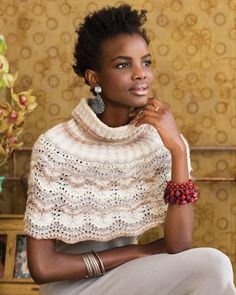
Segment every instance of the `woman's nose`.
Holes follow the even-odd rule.
[[[147,74],[146,73],[145,69],[142,67],[140,67],[138,66],[134,68],[132,75],[132,79],[135,80],[141,80],[146,79]]]

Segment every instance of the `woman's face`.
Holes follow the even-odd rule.
[[[140,34],[121,34],[104,42],[101,49],[100,69],[96,72],[97,76],[97,82],[102,88],[102,96],[107,104],[117,106],[142,107],[148,102],[149,92],[153,79],[153,75],[151,67],[151,56],[146,42]]]

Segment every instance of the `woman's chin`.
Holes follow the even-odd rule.
[[[136,108],[144,107],[148,102],[148,97],[144,96],[142,97],[141,95],[140,97],[136,97],[136,98],[132,106]]]

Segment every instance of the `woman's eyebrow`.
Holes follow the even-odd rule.
[[[110,61],[112,62],[118,59],[132,60],[132,57],[128,56],[117,56]],[[148,57],[151,57],[151,54],[149,53],[140,58],[143,59],[144,59]]]
[[[119,59],[132,60],[132,58],[128,56],[117,56],[110,61],[112,62],[116,60]]]
[[[151,57],[151,54],[149,53],[145,55],[141,58],[144,59],[148,57],[152,58]]]

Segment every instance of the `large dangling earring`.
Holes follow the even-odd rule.
[[[95,114],[101,114],[105,109],[105,105],[100,94],[102,91],[102,90],[101,86],[98,85],[94,87],[94,91],[96,94],[96,98],[92,100],[91,101],[90,105]]]

